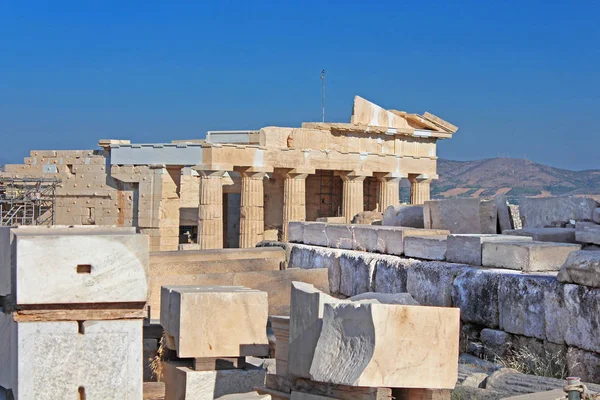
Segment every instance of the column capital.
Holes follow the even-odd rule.
[[[397,179],[399,180],[404,178],[408,178],[408,174],[407,173],[399,172],[375,172],[374,171],[373,176],[377,178],[378,181],[389,181]]]
[[[353,171],[335,171],[333,175],[340,176],[343,181],[362,181],[367,177],[372,177],[374,172],[370,171],[359,171],[355,170]]]
[[[287,168],[277,168],[276,172],[285,178],[296,179],[305,179],[309,175],[315,174],[316,170],[314,168],[306,167],[298,167],[293,169]]]
[[[438,179],[438,175],[422,174],[409,174],[408,178],[410,182],[425,182],[429,181],[430,182],[435,179]]]
[[[250,167],[243,166],[239,167],[234,167],[233,171],[240,173],[243,177],[244,175],[248,176],[251,176],[261,174],[263,178],[265,174],[274,172],[274,167],[263,166],[257,167]]]
[[[225,170],[216,170],[198,169],[194,168],[192,169],[196,170],[200,177],[221,178],[224,176],[227,171]]]

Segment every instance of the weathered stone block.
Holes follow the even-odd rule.
[[[342,254],[340,258],[340,268],[341,272],[340,281],[340,293],[350,297],[361,293],[372,291],[373,279],[376,261],[376,255],[368,253],[352,251],[347,251]]]
[[[589,382],[600,383],[600,354],[585,351],[574,347],[570,347],[567,352],[567,356],[566,356],[568,372],[570,376],[575,376],[580,377],[583,382]]]
[[[493,201],[481,201],[476,198],[458,198],[454,199],[427,201],[424,206],[424,224],[425,228],[436,229],[446,229],[455,234],[496,234],[497,214],[496,207]]]
[[[588,243],[600,245],[600,225],[590,222],[581,222],[579,220],[576,224],[576,231],[575,233],[576,241],[580,243]]]
[[[448,235],[450,231],[441,229],[423,229],[403,227],[388,227],[382,226],[377,228],[378,237],[377,242],[377,247],[376,251],[381,253],[393,255],[404,255],[404,241],[407,236],[421,236],[444,235]]]
[[[391,256],[382,256],[377,257],[374,276],[374,291],[384,293],[402,293],[407,292],[407,269],[417,262],[417,260],[410,259]]]
[[[450,307],[453,305],[452,301],[453,283],[456,276],[460,273],[472,267],[465,265],[432,261],[415,263],[412,267],[407,269],[407,290],[415,299],[419,304],[431,306]]]
[[[4,249],[13,248],[5,257],[11,257],[12,263],[0,266],[2,277],[8,279],[13,285],[1,284],[4,290],[10,289],[0,295],[12,294],[17,304],[23,305],[40,304],[146,302],[148,293],[147,273],[148,269],[148,236],[135,234],[128,230],[108,227],[104,229],[76,228],[23,227],[3,230],[5,243],[0,248]]]
[[[398,226],[405,227],[424,228],[423,211],[423,205],[398,205],[396,206],[390,206],[383,212],[383,226]]]
[[[288,223],[288,242],[301,243],[303,242],[304,234],[304,222],[292,221]]]
[[[143,378],[142,320],[94,321],[85,321],[80,324],[76,321],[46,322],[13,322],[11,315],[0,313],[0,356],[2,363],[0,370],[0,386],[13,391],[16,399],[57,399],[80,398],[79,388],[83,388],[86,397],[103,399],[130,398],[141,399]]]
[[[503,231],[505,235],[530,237],[535,241],[549,242],[572,243],[576,243],[575,233],[575,229],[571,228],[525,228],[521,229],[518,229]]]
[[[545,294],[553,289],[558,283],[554,277],[550,276],[542,276],[515,274],[503,274],[500,278],[498,289],[499,319],[499,325],[500,329],[510,333],[537,338],[542,340],[546,339],[546,319],[544,303]]]
[[[593,222],[600,224],[600,208],[595,208],[593,212],[592,217]]]
[[[328,223],[326,229],[326,233],[328,241],[330,247],[351,250],[354,246],[354,237],[352,229],[352,225],[346,224],[334,224]]]
[[[449,235],[447,239],[447,246],[446,259],[448,262],[461,263],[477,266],[482,266],[482,246],[484,242],[528,241],[532,239],[528,237],[519,237],[503,235],[489,234],[457,234],[455,235]]]
[[[268,304],[267,293],[238,286],[166,286],[162,288],[161,303],[161,323],[167,335],[167,345],[177,352],[178,357],[182,358],[264,356],[268,355],[268,342],[266,331],[268,312]]]
[[[527,228],[542,228],[547,226],[551,226],[553,222],[567,222],[571,220],[592,220],[593,211],[598,207],[597,202],[591,198],[573,197],[544,197],[542,198],[522,198],[519,205],[521,218],[523,221],[523,226]]]
[[[407,257],[412,257],[421,259],[443,261],[446,257],[446,242],[447,236],[441,235],[436,235],[432,236],[407,236],[404,241],[404,252]]]
[[[498,291],[498,287],[500,278],[506,271],[500,270],[489,270],[483,269],[469,268],[460,272],[453,281],[452,300],[453,306],[461,308],[461,320],[464,322],[481,325],[491,328],[497,328],[499,324]]]
[[[513,340],[513,335],[503,331],[485,328],[481,332],[480,339],[484,347],[484,354],[487,360],[493,361],[501,358],[505,358],[509,353],[511,349]]]
[[[326,230],[327,224],[320,222],[303,222],[303,236],[302,243],[310,245],[322,246],[327,247],[330,245],[327,235]]]
[[[311,379],[315,381],[353,386],[388,387],[453,388],[457,379],[459,324],[459,309],[379,304],[324,304],[322,331],[318,341],[310,371]]]
[[[482,248],[482,264],[487,267],[504,268],[518,270],[526,272],[545,271],[558,271],[565,261],[570,253],[581,249],[581,245],[561,243],[537,242],[536,241],[526,242],[521,241],[519,242],[484,242]]]
[[[513,228],[512,220],[510,215],[508,203],[505,194],[501,194],[494,197],[494,201],[496,206],[498,218],[498,224],[502,233],[506,230],[514,229]]]
[[[166,389],[165,394],[165,400],[211,400],[225,395],[237,393],[246,393],[252,391],[254,387],[264,386],[266,371],[265,369],[258,367],[243,369],[222,370],[214,371],[197,371],[193,370],[181,363],[169,361],[163,362],[163,372]]]
[[[383,246],[378,246],[378,230],[379,226],[371,225],[353,225],[352,228],[354,241],[353,245],[353,249],[355,250],[373,252],[379,252],[383,250]]]
[[[561,268],[557,277],[558,280],[564,283],[574,283],[590,287],[600,288],[600,252],[596,251],[587,251],[583,250],[573,252],[568,255],[567,259]]]

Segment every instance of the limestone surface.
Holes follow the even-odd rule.
[[[288,224],[288,242],[303,243],[304,227],[303,222],[295,221],[290,221]]]
[[[576,224],[576,231],[575,233],[576,241],[580,243],[586,243],[600,245],[600,225],[590,222],[579,222],[579,220]]]
[[[266,331],[268,312],[268,293],[238,286],[167,286],[162,288],[161,301],[161,323],[167,335],[167,345],[177,352],[178,357],[182,358],[264,356],[268,355],[268,342]]]
[[[488,242],[525,241],[531,241],[532,239],[528,237],[521,237],[504,235],[490,234],[456,234],[448,236],[447,241],[446,259],[448,262],[468,264],[475,266],[482,266],[482,246],[484,242]]]
[[[318,341],[310,371],[311,380],[351,386],[384,387],[453,388],[457,380],[459,321],[459,309],[380,304],[324,304],[322,331]]]
[[[590,287],[600,288],[600,252],[596,251],[588,251],[583,250],[570,253],[560,270],[557,279],[564,283],[574,283]]]
[[[0,385],[8,389],[12,389],[17,399],[57,399],[80,398],[79,390],[83,390],[87,398],[109,399],[114,398],[141,399],[143,371],[142,354],[142,320],[120,320],[118,321],[86,321],[79,325],[77,321],[11,323],[13,335],[9,340],[11,357],[4,358],[0,374]],[[0,331],[4,325],[0,319]]]
[[[330,243],[328,239],[326,231],[327,225],[326,223],[318,222],[303,222],[303,236],[302,243],[312,245],[328,247]]]
[[[419,258],[420,259],[442,261],[446,259],[446,254],[447,244],[446,246],[447,236],[443,235],[434,235],[430,236],[409,236],[404,239],[404,252],[407,257]]]
[[[521,217],[525,228],[542,228],[547,226],[551,226],[553,222],[567,222],[571,220],[592,220],[593,212],[598,206],[597,202],[591,198],[571,197],[544,197],[542,198],[522,198],[519,205]]]
[[[84,228],[58,229],[30,229],[13,229],[14,239],[12,258],[12,265],[2,265],[2,269],[11,268],[14,285],[11,290],[17,304],[111,303],[119,302],[146,302],[148,293],[147,273],[148,269],[148,236],[127,232],[119,233],[109,228],[105,230]]]
[[[497,213],[494,201],[481,201],[475,198],[452,199],[427,201],[424,206],[424,224],[425,228],[438,229],[446,229],[455,234],[495,234],[497,229]]]
[[[537,242],[536,241],[526,242],[521,241],[519,242],[487,242],[483,243],[482,252],[482,264],[486,267],[503,268],[524,271],[524,272],[547,271],[558,271],[565,261],[570,253],[581,249],[581,245],[561,243]]]
[[[326,227],[326,231],[325,231],[329,247],[337,248],[342,249],[352,249],[354,246],[354,236],[352,230],[352,225],[346,224],[333,224],[329,223]]]
[[[383,226],[397,226],[419,228],[424,228],[423,213],[423,205],[399,205],[397,206],[391,206],[386,209],[383,214]]]

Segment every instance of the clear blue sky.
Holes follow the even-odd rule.
[[[0,164],[19,162],[33,149],[94,149],[99,138],[123,138],[138,142],[167,142],[173,139],[202,138],[207,130],[254,129],[269,125],[298,126],[303,121],[320,120],[320,70],[326,68],[326,120],[348,122],[354,94],[358,94],[384,106],[412,112],[430,111],[461,127],[453,139],[438,144],[440,157],[463,160],[510,155],[569,169],[600,169],[600,77],[600,3],[575,1],[490,1],[281,2],[25,1],[0,0]]]

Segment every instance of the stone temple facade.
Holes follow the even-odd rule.
[[[56,193],[54,224],[60,225],[99,225],[132,226],[150,236],[151,251],[177,250],[179,243],[197,242],[202,250],[227,247],[253,247],[263,239],[286,239],[288,221],[313,221],[318,218],[335,217],[347,223],[361,211],[380,211],[399,202],[399,185],[403,178],[411,182],[411,203],[420,204],[429,199],[430,183],[436,177],[436,145],[438,140],[451,138],[457,127],[427,112],[422,115],[384,109],[356,95],[350,123],[303,123],[300,128],[265,127],[257,131],[208,132],[206,140],[187,140],[168,143],[134,144],[126,140],[100,140],[100,150],[72,151],[51,150],[33,151],[23,164],[5,166],[1,176],[20,177],[55,177],[61,181]]]

